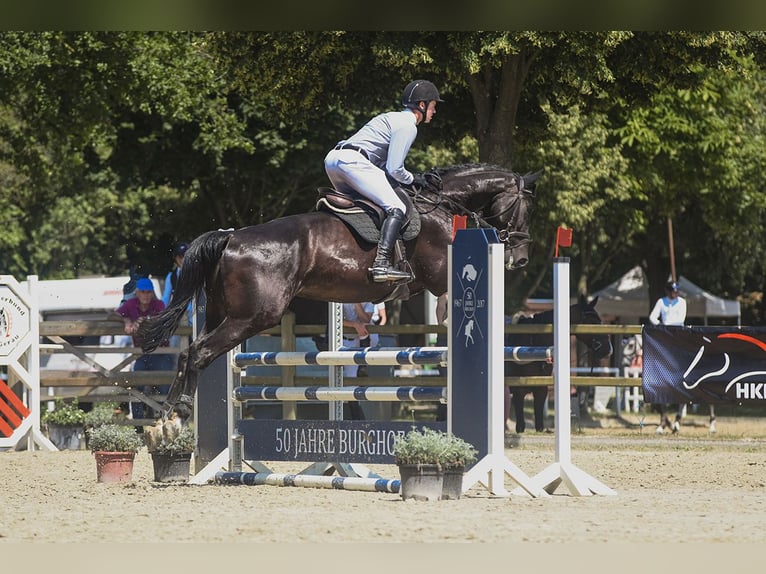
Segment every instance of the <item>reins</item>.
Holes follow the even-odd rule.
[[[510,211],[517,208],[522,195],[524,181],[522,176],[517,176],[516,182],[517,188],[515,195],[512,191],[502,192],[494,195],[477,210],[470,210],[461,203],[453,199],[437,188],[441,183],[441,178],[434,172],[433,179],[438,183],[416,190],[407,190],[413,201],[413,204],[418,211],[422,215],[438,210],[442,211],[448,215],[464,215],[470,218],[477,227],[496,229],[488,220],[493,219],[498,219]],[[516,216],[502,230],[498,230],[498,237],[502,243],[507,243],[515,238],[515,246],[527,244],[531,242],[529,234],[521,231],[509,231],[509,228],[516,225]],[[514,194],[514,198],[506,208],[497,214],[493,214],[485,218],[479,214],[502,193]],[[432,208],[420,211],[418,204],[429,203]],[[435,200],[422,194],[424,190],[437,196]],[[445,202],[450,209],[444,207]]]

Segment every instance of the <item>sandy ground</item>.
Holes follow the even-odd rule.
[[[0,480],[3,502],[0,506],[0,543],[21,542],[272,542],[298,543],[357,542],[459,542],[502,543],[526,541],[547,543],[612,542],[766,543],[766,440],[763,423],[744,437],[734,421],[719,419],[719,434],[708,436],[703,422],[687,427],[681,435],[659,437],[643,428],[583,429],[572,437],[572,464],[618,493],[614,496],[573,497],[563,484],[550,497],[534,498],[526,496],[494,497],[478,484],[459,500],[434,502],[404,501],[396,494],[262,486],[176,485],[154,483],[150,457],[144,448],[137,457],[131,484],[98,484],[93,456],[89,451],[33,452],[0,452]],[[554,434],[528,434],[507,436],[506,456],[530,477],[551,465],[555,459]],[[396,466],[369,467],[386,478],[398,478]],[[277,472],[299,472],[303,467],[274,462],[270,467]],[[510,479],[505,480],[509,489],[517,485]]]

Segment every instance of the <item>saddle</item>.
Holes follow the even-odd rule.
[[[358,195],[351,195],[331,188],[321,187],[317,189],[318,197],[315,209],[328,212],[338,217],[355,233],[363,240],[377,245],[380,238],[380,228],[386,216],[382,208],[371,201]],[[402,237],[404,241],[410,241],[419,235],[421,225],[419,213],[415,210],[409,195],[402,188],[398,187],[394,190],[406,206],[405,221],[402,227]]]

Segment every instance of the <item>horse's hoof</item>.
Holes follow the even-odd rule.
[[[678,434],[680,431],[680,423],[677,421],[675,421],[672,426],[672,433],[674,434]]]
[[[656,430],[655,433],[659,435],[662,434],[664,434],[664,429],[662,425],[659,425]]]

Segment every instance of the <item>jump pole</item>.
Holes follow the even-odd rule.
[[[571,384],[570,371],[570,340],[569,257],[555,257],[554,262],[554,355],[553,367],[555,408],[554,416],[555,428],[555,462],[543,470],[532,478],[532,483],[552,495],[562,482],[573,496],[588,496],[593,494],[608,495],[617,495],[615,491],[577,467],[571,462],[571,418],[570,391]],[[521,490],[515,489],[512,494],[519,494]]]

